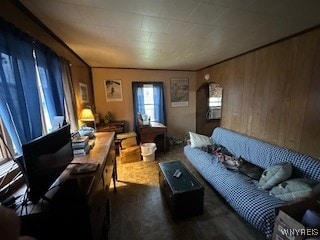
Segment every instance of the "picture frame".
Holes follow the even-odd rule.
[[[171,103],[171,107],[187,107],[189,102],[189,78],[185,77],[176,77],[170,79],[170,91]]]
[[[119,79],[115,79],[117,80],[105,80],[104,84],[105,88],[105,90],[106,102],[110,102],[123,101],[122,88],[122,81]]]
[[[89,103],[89,100],[88,89],[87,85],[83,83],[79,83],[80,91],[80,99],[81,103]]]

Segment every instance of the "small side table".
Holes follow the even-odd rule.
[[[167,138],[167,127],[164,125],[160,123],[155,122],[151,122],[151,124],[149,125],[144,126],[139,126],[138,131],[137,129],[139,136],[141,144],[142,143],[155,142],[157,145],[157,151],[167,152],[168,151]],[[158,135],[161,141],[156,141],[158,137]]]

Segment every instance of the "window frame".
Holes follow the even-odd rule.
[[[0,115],[0,133],[2,137],[0,137],[1,160],[0,161],[0,200],[2,201],[8,197],[20,187],[21,187],[24,181],[23,180],[22,173],[17,163],[15,163],[12,157],[16,157],[17,153],[14,149],[13,143],[10,138],[5,129],[3,121]],[[13,156],[8,152],[10,150]]]
[[[153,85],[154,109],[154,119],[150,119],[150,122],[158,122],[163,124],[166,125],[166,110],[165,103],[164,86],[164,82],[160,81],[146,81],[138,82],[134,81],[130,84],[132,84],[133,101],[134,121],[134,129],[136,130],[140,127],[141,123],[141,121],[139,121],[141,114],[145,114],[143,109],[143,112],[141,107],[146,105],[141,101],[141,93],[139,93],[140,89],[143,91],[143,85],[145,84],[149,85]]]
[[[152,92],[151,96],[152,100],[151,102],[153,103],[146,103],[144,100],[144,104],[143,103],[146,117],[147,115],[147,119],[143,119],[144,123],[145,124],[149,124],[149,121],[154,121],[155,115],[155,105],[153,97],[153,89],[154,87],[152,83],[145,83],[147,84],[143,84],[143,89],[152,88]],[[152,114],[148,115],[147,112],[149,112],[152,111]],[[145,101],[146,99],[144,94],[144,96]],[[144,90],[143,92],[145,93]]]
[[[206,119],[209,120],[220,120],[222,117],[222,103],[223,93],[223,89],[221,85],[214,82],[210,82],[212,83],[208,83],[208,98],[207,102],[208,106],[208,109],[206,113]]]
[[[1,165],[10,160],[11,156],[10,158],[7,148],[8,147],[10,151],[14,155],[16,154],[14,150],[13,142],[11,140],[8,134],[6,133],[4,124],[0,115],[0,139],[0,165]],[[0,173],[1,175],[1,171]]]

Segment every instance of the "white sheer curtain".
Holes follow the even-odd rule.
[[[76,111],[76,105],[75,96],[72,79],[71,75],[70,64],[66,59],[61,58],[61,63],[62,75],[63,85],[65,97],[65,102],[67,114],[66,115],[66,120],[70,123],[71,129],[72,133],[73,132],[77,131],[78,127],[77,121],[78,122]]]

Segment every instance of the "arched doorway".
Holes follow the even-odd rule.
[[[197,91],[196,96],[196,129],[197,133],[202,134],[209,136],[212,134],[213,129],[219,126],[221,122],[222,104],[222,94],[223,90],[220,84],[212,82],[202,84]]]

